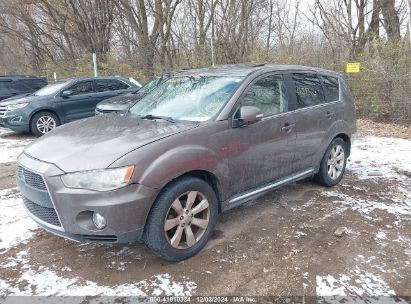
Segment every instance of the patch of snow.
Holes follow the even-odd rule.
[[[7,138],[7,135],[13,132],[3,128],[0,128],[0,163],[12,162],[16,161],[18,155],[23,151],[24,147],[34,140],[31,138],[19,139],[13,138]]]
[[[324,276],[316,276],[316,292],[318,296],[395,296],[395,293],[381,277],[372,273],[359,271],[358,269],[353,270],[351,275],[339,275],[335,277],[330,275]]]
[[[180,281],[176,281],[168,274],[158,274],[146,279],[140,281],[113,286],[104,286],[88,280],[84,280],[78,277],[63,277],[59,275],[45,266],[41,266],[35,269],[29,264],[29,257],[27,251],[20,251],[12,261],[18,263],[21,268],[21,276],[15,279],[0,279],[0,294],[5,295],[25,295],[48,296],[54,295],[59,296],[126,296],[189,296],[193,294],[197,287],[196,283],[183,276]],[[80,304],[84,298],[78,300]]]
[[[386,238],[386,233],[382,231],[379,231],[376,236],[377,239],[381,240],[385,240]]]
[[[35,234],[35,230],[39,228],[39,227],[27,214],[22,205],[21,197],[17,189],[10,189],[0,190],[0,252],[5,252],[12,247],[20,243],[25,243]]]
[[[369,136],[356,138],[355,137],[347,166],[347,170],[353,171],[360,179],[379,178],[402,178],[398,172],[400,170],[411,172],[411,161],[409,157],[409,154],[411,150],[411,141],[409,140],[396,138],[378,137]],[[372,173],[379,173],[375,175]]]
[[[369,215],[372,211],[377,210],[381,210],[393,215],[398,219],[405,218],[406,220],[410,220],[411,214],[411,200],[405,200],[401,202],[390,203],[386,202],[366,200],[358,197],[348,195],[334,191],[328,191],[321,194],[329,197],[334,197],[338,199],[332,202],[337,203],[349,206],[351,210],[355,210],[364,215]],[[372,220],[375,220],[375,218],[367,217]]]

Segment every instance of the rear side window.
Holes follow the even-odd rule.
[[[93,90],[92,81],[88,81],[84,82],[81,82],[74,85],[68,90],[70,90],[72,91],[72,95],[78,95],[85,94],[93,92]]]
[[[320,80],[316,74],[304,73],[294,73],[293,76],[293,80],[295,85],[297,102],[297,108],[301,108],[318,105],[319,104],[324,103],[325,100],[322,86]]]
[[[339,99],[339,82],[337,78],[335,77],[323,75],[321,77],[324,85],[326,101],[329,102],[338,101]]]
[[[9,90],[10,88],[10,83],[12,82],[6,81],[0,81],[0,90]]]
[[[264,117],[270,116],[288,111],[288,102],[286,94],[286,90],[284,82],[282,75],[271,75],[257,80],[254,84],[253,83],[242,100],[241,105],[246,106],[254,106],[260,109]]]
[[[123,82],[115,79],[98,79],[97,81],[96,79],[97,92],[113,91],[127,89],[129,88],[129,86]]]

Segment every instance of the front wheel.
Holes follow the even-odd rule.
[[[54,114],[50,112],[43,111],[36,114],[32,117],[30,125],[31,132],[36,136],[39,137],[49,132],[61,124],[60,123],[58,117]]]
[[[327,149],[325,153],[321,162],[319,172],[315,176],[315,180],[320,184],[329,187],[331,187],[339,183],[341,180],[345,171],[348,154],[347,150],[347,146],[344,140],[340,138],[335,138],[331,143]]]
[[[150,213],[145,230],[144,240],[147,246],[163,259],[170,261],[178,261],[186,259],[198,253],[207,243],[210,238],[218,216],[218,207],[216,195],[210,185],[204,181],[200,179],[192,177],[185,177],[176,180],[166,187],[157,200]]]

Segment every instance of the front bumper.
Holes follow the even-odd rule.
[[[18,115],[9,115],[1,117],[0,118],[0,126],[19,132],[29,132],[30,128],[29,121],[25,121],[27,120],[22,116],[17,114]]]
[[[121,243],[140,240],[142,236],[146,219],[152,204],[158,194],[158,190],[137,184],[132,184],[117,190],[102,192],[80,189],[71,189],[64,187],[60,175],[65,173],[54,165],[40,161],[22,153],[18,159],[18,165],[17,184],[22,194],[24,205],[28,213],[40,226],[53,233],[76,241],[89,242]],[[99,231],[92,223],[92,212],[97,212],[104,216],[107,222],[107,226]]]

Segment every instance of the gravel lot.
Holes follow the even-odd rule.
[[[392,129],[398,138],[370,136],[360,127],[360,136],[355,141],[345,177],[340,185],[333,188],[323,188],[307,180],[277,190],[253,202],[221,215],[212,240],[199,255],[181,263],[168,263],[152,255],[142,244],[108,245],[79,244],[52,235],[42,230],[26,215],[20,203],[20,196],[15,186],[15,158],[25,145],[35,139],[27,135],[13,133],[0,128],[0,295],[66,295],[89,296],[105,295],[128,296],[165,295],[206,295],[341,296],[388,296],[411,297],[411,142],[408,127],[399,135],[395,126],[386,125],[385,131]],[[336,232],[343,232],[339,237]]]

